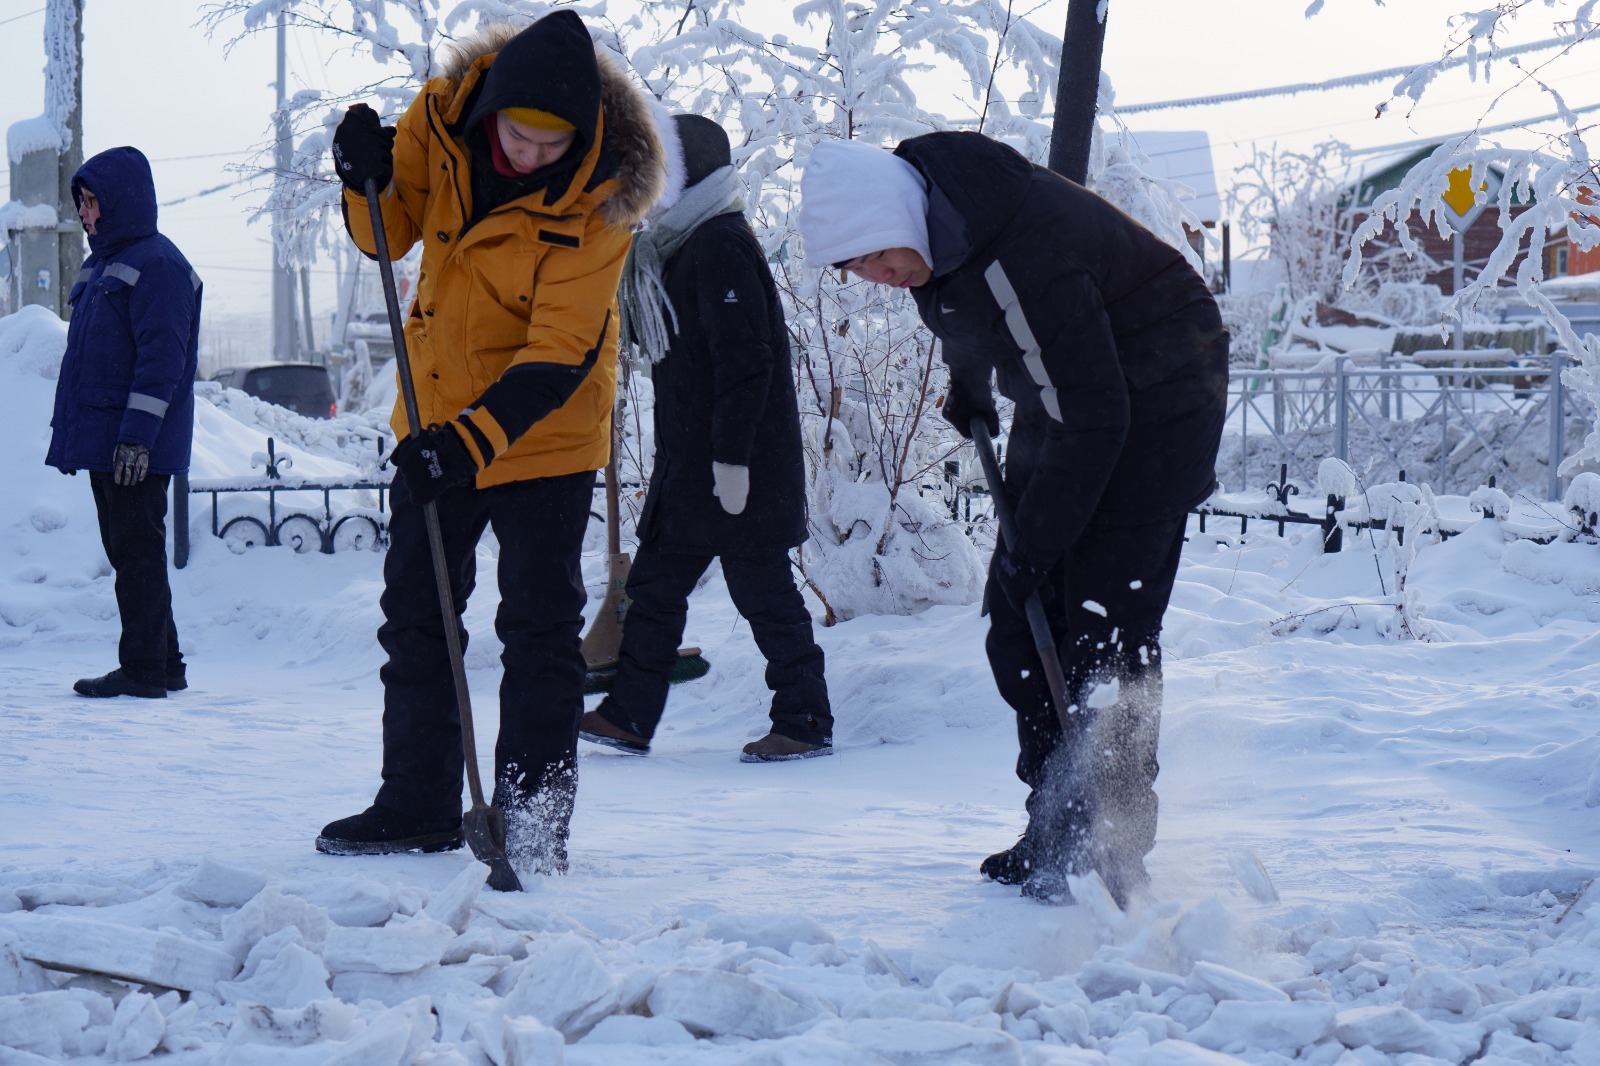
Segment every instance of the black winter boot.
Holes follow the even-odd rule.
[[[989,856],[980,865],[980,872],[985,878],[1002,884],[1017,885],[1024,883],[1033,871],[1033,850],[1025,835],[1010,848]]]
[[[459,815],[453,819],[422,820],[374,803],[362,813],[332,822],[325,826],[315,842],[316,850],[329,855],[376,855],[415,851],[428,853],[460,849],[465,841]]]
[[[136,680],[119,668],[100,677],[80,679],[73,686],[76,693],[85,697],[104,698],[126,695],[144,698],[166,698],[168,690],[162,682],[152,683]]]

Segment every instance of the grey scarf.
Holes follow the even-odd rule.
[[[717,169],[685,191],[679,200],[635,235],[623,270],[618,292],[621,315],[621,345],[624,356],[636,347],[654,363],[666,356],[671,337],[680,327],[662,282],[662,268],[701,224],[725,213],[743,213],[744,201],[737,175],[732,165]]]

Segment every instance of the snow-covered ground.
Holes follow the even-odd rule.
[[[1160,838],[1150,861],[1156,899],[1125,916],[1102,904],[1044,907],[977,876],[978,860],[1012,841],[1023,825],[1012,724],[989,679],[975,606],[819,628],[838,722],[836,756],[794,764],[741,765],[737,748],[765,728],[761,662],[716,573],[693,598],[688,639],[704,648],[713,673],[675,689],[663,730],[645,760],[584,747],[570,873],[508,896],[488,891],[470,854],[334,859],[311,848],[321,824],[364,807],[378,783],[378,553],[229,552],[197,499],[190,566],[174,574],[175,610],[190,660],[190,689],[164,701],[79,699],[70,682],[113,667],[118,619],[86,485],[42,466],[60,323],[32,313],[0,321],[0,620],[0,1065],[156,1058],[173,1063],[608,1064],[1215,1066],[1228,1062],[1518,1066],[1600,1062],[1600,904],[1569,907],[1600,861],[1600,545],[1509,540],[1496,520],[1420,548],[1351,534],[1341,555],[1319,555],[1312,535],[1277,537],[1260,521],[1241,539],[1221,520],[1189,542],[1168,622]],[[201,402],[195,477],[243,475],[272,432],[303,473],[353,472],[360,426],[297,426],[232,394]],[[497,670],[492,542],[485,542],[468,659],[483,750],[492,747]],[[598,523],[584,565],[593,592],[604,578]]]

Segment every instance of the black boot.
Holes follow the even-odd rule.
[[[986,879],[1009,885],[1019,885],[1027,880],[1034,868],[1033,849],[1027,837],[1023,836],[1010,848],[989,856],[980,865],[980,872]]]
[[[523,872],[542,875],[562,875],[568,871],[568,844],[570,821],[575,804],[576,772],[574,767],[562,766],[547,771],[542,787],[529,791],[504,779],[497,782],[492,805],[504,813],[506,832],[506,854],[513,866]]]
[[[85,697],[104,698],[126,695],[144,698],[166,698],[167,687],[161,682],[151,683],[134,679],[119,668],[100,677],[80,679],[73,686],[76,693]]]
[[[413,851],[434,852],[460,849],[465,842],[460,818],[427,820],[419,819],[390,808],[373,804],[362,813],[332,822],[325,826],[315,842],[316,851],[333,855],[380,855]]]

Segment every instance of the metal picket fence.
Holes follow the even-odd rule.
[[[1334,356],[1314,368],[1237,370],[1230,381],[1229,409],[1217,477],[1234,492],[1271,484],[1281,465],[1291,481],[1314,484],[1318,464],[1327,457],[1342,459],[1367,484],[1408,478],[1429,484],[1436,494],[1465,494],[1495,479],[1505,491],[1543,500],[1560,500],[1563,488],[1556,471],[1562,460],[1580,446],[1593,413],[1583,411],[1560,379],[1567,359],[1560,352],[1532,366],[1471,365],[1472,352],[1463,352],[1460,363],[1425,367],[1392,365],[1387,353]]]

